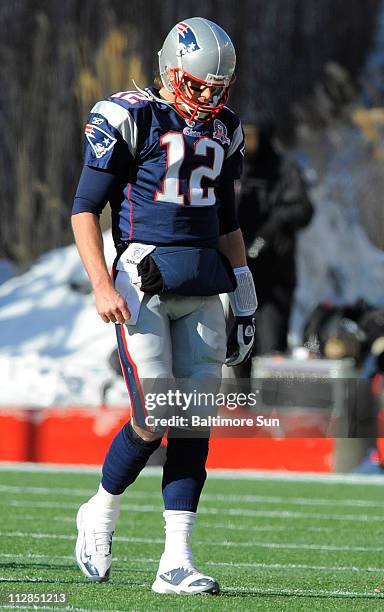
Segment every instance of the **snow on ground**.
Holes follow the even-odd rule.
[[[291,321],[291,335],[294,342],[300,340],[303,323],[312,308],[324,299],[335,304],[351,304],[362,298],[372,305],[384,305],[384,252],[372,244],[359,221],[361,207],[368,201],[368,206],[374,202],[381,201],[382,195],[380,190],[375,184],[372,156],[360,130],[355,125],[337,124],[322,133],[312,134],[311,147],[306,147],[320,179],[309,192],[315,209],[315,214],[309,226],[300,233],[297,257],[298,269],[298,283],[295,299],[295,306]],[[317,147],[323,150],[316,159],[314,151]],[[322,172],[316,167],[316,163],[325,167]],[[367,186],[371,186],[368,193]]]
[[[361,227],[356,221],[351,221],[346,218],[337,202],[329,200],[323,186],[319,186],[311,192],[316,211],[313,221],[307,229],[302,232],[298,244],[297,262],[298,266],[298,282],[291,322],[291,337],[294,344],[300,343],[303,324],[313,307],[321,301],[328,301],[335,304],[351,304],[362,298],[370,304],[384,305],[384,253],[372,245]]]
[[[17,274],[17,267],[9,261],[5,259],[1,259],[0,262],[0,285],[8,280]]]
[[[77,285],[87,285],[87,279],[74,245],[52,251],[41,257],[29,271],[8,281],[0,286],[0,405],[36,405],[99,404],[103,385],[113,375],[106,361],[115,346],[115,333],[113,324],[104,324],[95,311],[93,294],[84,294],[71,288],[70,283]],[[111,234],[107,233],[104,238],[107,262],[110,267],[115,257]],[[118,379],[115,391],[115,401],[122,403],[127,402],[123,385]]]

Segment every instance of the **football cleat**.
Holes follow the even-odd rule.
[[[152,586],[152,591],[163,594],[196,595],[194,594],[212,595],[216,595],[220,593],[220,586],[216,580],[199,572],[198,570],[192,567],[179,567],[169,571],[157,574],[156,579]]]
[[[77,524],[78,534],[75,552],[77,562],[81,570],[86,577],[93,582],[103,582],[108,580],[110,576],[112,561],[112,539],[114,531],[108,528],[107,523],[98,523],[89,519],[89,506],[86,502],[80,508],[77,515]]]

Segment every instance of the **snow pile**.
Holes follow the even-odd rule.
[[[293,342],[299,342],[303,324],[312,308],[320,302],[326,300],[336,304],[352,304],[360,298],[373,305],[384,305],[384,252],[377,248],[371,243],[359,221],[359,211],[364,204],[364,199],[381,199],[381,193],[364,189],[371,181],[372,163],[371,154],[358,127],[341,125],[332,128],[328,133],[319,133],[314,136],[310,148],[312,161],[323,167],[322,173],[314,166],[319,175],[318,183],[311,190],[311,198],[315,208],[315,215],[309,227],[300,233],[297,262],[299,272],[294,311],[291,322],[291,330]],[[315,157],[314,150],[323,149],[322,156]],[[374,209],[370,203],[370,210]]]
[[[295,299],[295,305],[291,322],[291,331],[295,343],[300,341],[303,324],[312,308],[321,301],[328,301],[335,304],[352,304],[362,297],[370,304],[384,305],[384,253],[371,245],[361,227],[356,223],[349,223],[335,202],[322,200],[323,189],[319,188],[314,195],[314,202],[317,210],[316,215],[310,227],[304,231],[299,241],[298,258],[299,279]]]
[[[85,294],[70,287],[87,286],[87,279],[76,249],[75,245],[55,250],[42,256],[29,271],[6,282],[0,288],[0,405],[36,405],[99,404],[103,386],[113,376],[107,360],[116,343],[114,326],[102,322],[95,309],[93,294]],[[111,233],[104,235],[107,264],[111,267],[114,257],[114,250]],[[118,392],[114,400],[121,404],[127,401],[123,385],[117,384]]]

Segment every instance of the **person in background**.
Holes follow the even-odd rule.
[[[384,461],[383,452],[380,446],[380,405],[384,371],[384,307],[371,304],[360,298],[356,303],[339,305],[326,302],[320,303],[312,310],[304,327],[303,338],[304,344],[315,357],[337,360],[348,358],[353,360],[356,368],[357,376],[356,380],[352,380],[348,393],[349,402],[348,407],[348,438],[361,438],[366,448],[366,455],[362,462],[355,469],[355,473],[374,474],[384,474]]]
[[[269,124],[258,127],[246,126],[246,135],[247,149],[245,159],[245,172],[238,204],[238,218],[245,242],[247,254],[247,262],[254,278],[257,282],[259,307],[255,315],[256,331],[254,354],[259,355],[278,352],[283,354],[287,349],[287,339],[289,322],[296,283],[296,239],[298,231],[307,226],[313,215],[313,208],[309,198],[304,180],[298,167],[281,152],[274,141],[274,126]],[[249,361],[236,368],[236,375],[246,378],[250,375],[251,362]]]

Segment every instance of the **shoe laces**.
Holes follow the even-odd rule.
[[[111,554],[111,550],[112,542],[113,531],[93,531],[94,550],[95,554],[103,554],[107,555]]]

